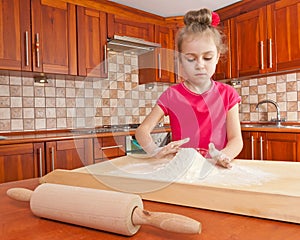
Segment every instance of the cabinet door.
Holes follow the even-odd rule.
[[[161,48],[158,48],[153,51],[151,51],[138,55],[139,71],[139,83],[142,84],[153,82],[160,82],[175,83],[175,54],[174,50],[173,29],[163,26],[155,25],[155,42],[161,44]]]
[[[126,155],[125,150],[125,136],[116,136],[114,137],[107,137],[95,138],[94,141],[94,156],[95,162],[98,162],[118,157]]]
[[[32,0],[31,10],[32,18],[32,39],[34,47],[33,60],[33,71],[49,73],[67,74],[76,75],[77,73],[77,58],[76,47],[77,43],[76,34],[76,15],[75,6],[62,1],[40,0]]]
[[[31,70],[31,50],[30,19],[30,0],[0,0],[0,65],[0,69],[19,70]]]
[[[174,69],[174,58],[175,60],[174,51],[174,41],[173,30],[167,27],[163,26],[156,25],[155,28],[155,42],[161,44],[161,48],[157,49],[157,81],[162,82],[173,83],[175,80]]]
[[[266,160],[292,161],[297,161],[299,155],[300,149],[299,142],[300,138],[298,134],[292,133],[273,133],[267,132],[266,135],[265,145],[266,151]]]
[[[214,80],[222,80],[231,78],[231,50],[230,31],[230,20],[227,20],[220,23],[220,27],[225,39],[224,39],[227,45],[228,49],[228,50],[224,55],[220,57],[215,73],[213,77]]]
[[[85,76],[102,77],[107,77],[108,72],[107,67],[107,52],[106,48],[107,38],[107,26],[106,13],[95,10],[85,8],[77,6],[77,25],[78,47],[78,70],[79,75]]]
[[[4,145],[0,146],[0,183],[20,180],[38,177],[38,166],[37,159],[34,155],[34,148],[32,143],[28,143],[24,144],[20,144]]]
[[[46,142],[46,162],[47,172],[50,172],[56,169],[67,169],[69,170],[85,166],[87,163],[85,152],[85,139],[76,139],[74,140],[65,140],[50,142]]]
[[[246,131],[242,131],[243,143],[243,148],[241,152],[236,158],[239,159],[264,160],[266,156],[265,147],[265,133],[260,132]]]
[[[266,8],[265,7],[243,14],[232,19],[231,30],[232,36],[231,40],[232,44],[232,77],[236,77],[247,76],[267,72],[267,66],[265,61],[266,57],[266,52],[267,50],[265,46],[266,44],[267,33],[266,20]]]
[[[142,22],[139,22],[132,19],[126,19],[116,15],[110,14],[108,14],[108,37],[111,38],[115,35],[125,36],[138,38],[143,39],[147,41],[153,42],[154,40],[154,24]]]
[[[300,16],[300,4],[299,0],[281,0],[270,6],[269,8],[274,8],[270,10],[272,15],[272,19],[274,23],[275,33],[275,37],[276,51],[273,51],[273,58],[276,58],[277,71],[294,69],[299,68],[300,64],[300,24],[299,20]],[[274,55],[276,52],[276,56]]]

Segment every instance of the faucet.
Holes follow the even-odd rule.
[[[257,110],[259,106],[260,105],[264,103],[270,103],[274,105],[276,107],[277,115],[276,119],[274,121],[275,121],[277,126],[281,126],[281,122],[285,120],[283,119],[281,119],[280,114],[280,109],[278,103],[272,100],[267,99],[262,101],[261,101],[257,103],[256,108]],[[273,119],[271,120],[273,121]]]

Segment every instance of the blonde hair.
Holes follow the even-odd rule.
[[[205,34],[212,37],[216,46],[218,53],[223,54],[227,51],[227,46],[225,43],[225,36],[216,26],[212,26],[212,13],[213,12],[208,9],[204,8],[197,11],[190,11],[185,14],[184,18],[184,22],[185,26],[180,30],[178,35],[177,36],[177,48],[180,53],[182,50],[182,44],[186,37],[189,36],[199,34]]]

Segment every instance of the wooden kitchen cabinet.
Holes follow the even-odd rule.
[[[35,148],[33,143],[23,143],[18,144],[4,145],[0,146],[0,183],[20,180],[38,177],[39,176],[39,152],[35,150],[39,149],[37,144]]]
[[[232,44],[232,73],[233,77],[238,77],[247,76],[265,73],[267,72],[270,66],[269,57],[270,57],[267,53],[267,48],[271,47],[267,44],[268,38],[267,14],[267,10],[266,6],[261,8],[257,9],[233,18],[231,22],[231,30],[232,36],[231,40]],[[274,49],[274,45],[270,46]]]
[[[279,71],[297,69],[300,67],[300,25],[299,21],[300,11],[300,0],[280,0],[269,6],[270,18],[269,22],[273,23],[273,28],[275,28],[274,35],[274,43],[277,49],[273,52],[273,56],[276,66],[276,70]]]
[[[158,82],[175,83],[175,65],[174,36],[173,29],[166,26],[155,25],[155,42],[160,44],[161,46],[160,48],[156,48],[154,51],[150,51],[139,55],[138,57],[139,63],[139,83],[142,84],[154,82]]]
[[[113,136],[111,137],[102,137],[94,138],[93,144],[94,150],[94,161],[95,163],[99,162],[126,155],[125,149],[126,145],[126,141],[125,136]]]
[[[224,39],[225,43],[226,44],[228,49],[226,53],[222,56],[221,56],[217,65],[215,73],[213,77],[214,80],[219,80],[230,79],[231,77],[231,43],[230,36],[231,38],[230,27],[230,20],[226,20],[222,22],[220,22],[220,29],[224,35]]]
[[[0,145],[0,183],[11,181],[23,180],[26,179],[40,177],[56,169],[66,169],[70,170],[76,168],[82,167],[93,163],[92,148],[92,139],[74,139],[70,140],[62,140],[46,142],[28,143],[23,143],[4,145]]]
[[[107,53],[107,14],[103,12],[79,6],[77,6],[77,27],[78,49],[78,74],[81,76],[86,76],[106,78],[108,76]]]
[[[298,69],[300,65],[300,25],[298,22],[300,11],[300,2],[297,0],[281,0],[261,8],[248,12],[236,17],[231,20],[231,25],[232,61],[232,77],[239,77],[248,76],[273,72]]]
[[[240,159],[265,160],[291,161],[300,161],[300,134],[294,133],[265,132],[246,131],[242,131],[244,145],[243,149],[240,154],[235,158]]]
[[[89,154],[90,147],[89,146],[89,139],[73,139],[71,140],[63,140],[48,142],[46,142],[46,148],[45,152],[46,158],[46,173],[50,172],[56,169],[65,169],[69,170],[85,166],[93,163],[92,157]]]
[[[32,55],[33,71],[37,72],[52,73],[76,75],[77,73],[77,52],[76,45],[77,47],[76,30],[76,16],[75,5],[67,3],[63,1],[39,0],[31,0],[32,31],[32,37],[33,51]]]
[[[154,42],[154,24],[145,22],[134,21],[134,19],[127,19],[114,14],[108,14],[108,38],[113,38],[114,35],[126,36],[131,37],[142,39],[143,39],[150,42]]]
[[[30,0],[0,0],[0,65],[0,69],[19,70],[31,70],[31,50],[30,11]]]

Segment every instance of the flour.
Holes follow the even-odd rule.
[[[242,186],[259,185],[277,178],[275,174],[270,173],[256,167],[234,165],[236,164],[232,163],[233,167],[229,169],[217,166],[208,159],[206,159],[194,149],[190,148],[182,148],[172,160],[166,159],[153,161],[149,160],[141,163],[133,163],[121,168],[116,169],[110,172],[109,174],[128,177],[170,182],[174,181],[182,183],[187,183],[211,185],[230,186]]]

